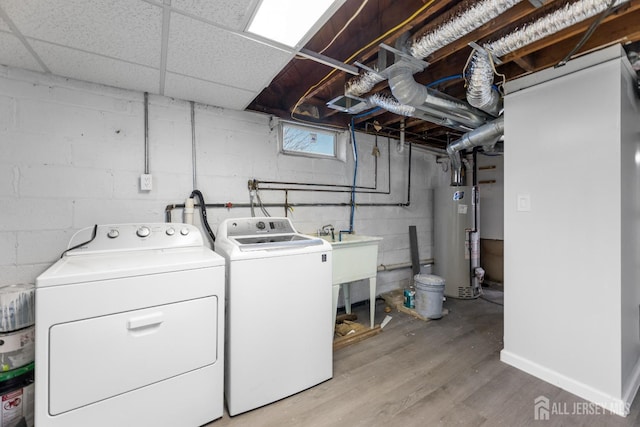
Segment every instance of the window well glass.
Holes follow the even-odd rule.
[[[298,154],[336,158],[336,146],[337,132],[318,128],[295,125],[287,123],[282,123],[282,144],[283,152],[290,154]]]

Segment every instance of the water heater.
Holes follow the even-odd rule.
[[[473,186],[449,186],[435,189],[434,200],[434,272],[445,279],[445,287],[444,294],[450,297],[464,299],[473,299],[479,296],[479,283],[476,275],[479,265],[479,231],[476,226],[478,223],[477,194]]]

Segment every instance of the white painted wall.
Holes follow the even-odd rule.
[[[481,213],[480,220],[480,238],[485,239],[504,240],[504,165],[503,156],[499,155],[485,155],[479,154],[477,157],[478,167],[489,166],[495,166],[495,169],[478,169],[478,175]],[[488,181],[494,180],[496,183],[480,183],[485,180]]]
[[[603,404],[630,404],[637,390],[640,369],[639,304],[638,250],[640,231],[639,165],[634,154],[640,152],[640,121],[637,96],[630,90],[633,76],[619,50],[616,58],[604,60],[602,53],[580,59],[558,70],[550,70],[522,79],[524,89],[510,93],[505,100],[505,283],[505,327],[502,360],[596,403]],[[530,210],[518,210],[518,197],[530,196]]]
[[[61,254],[74,231],[98,223],[163,222],[165,205],[182,202],[192,191],[192,145],[189,102],[150,95],[149,121],[150,133],[150,171],[153,176],[153,192],[139,191],[139,177],[144,169],[144,124],[143,94],[4,67],[0,68],[0,284],[31,282]],[[276,132],[269,129],[269,116],[196,104],[196,124],[197,184],[209,203],[248,203],[247,180],[252,179],[351,184],[353,164],[350,147],[346,162],[279,155]],[[392,264],[410,261],[408,225],[417,225],[421,259],[432,257],[432,198],[430,188],[448,182],[448,176],[435,161],[435,156],[414,148],[410,207],[360,207],[356,209],[355,228],[357,233],[383,236],[378,263]],[[291,216],[299,231],[313,233],[322,225],[330,223],[338,229],[348,228],[349,207],[296,208]],[[408,149],[399,154],[391,141],[391,195],[357,194],[357,202],[404,202],[406,198],[406,168],[408,164]],[[360,154],[359,185],[374,185],[373,136],[358,134],[357,140]],[[349,193],[334,194],[290,192],[289,202],[349,202]],[[411,269],[379,274],[379,292],[407,285]],[[222,218],[250,216],[249,209],[214,209],[207,212],[214,232]],[[387,138],[380,138],[378,190],[387,190]],[[264,192],[263,202],[284,202],[283,192]],[[353,300],[368,299],[366,286],[353,286]],[[271,209],[271,215],[282,216],[283,210]],[[174,210],[174,218],[179,221],[182,213]]]

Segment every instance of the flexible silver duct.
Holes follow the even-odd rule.
[[[384,76],[368,71],[347,81],[345,89],[345,95],[350,96],[359,96],[368,93],[376,84],[381,82],[385,80]]]
[[[483,47],[498,57],[505,55],[596,15],[611,6],[612,0],[580,0],[563,7],[493,42],[484,45]],[[496,116],[500,109],[500,96],[492,87],[494,77],[493,68],[487,52],[475,51],[470,63],[467,92],[467,101],[473,106]],[[613,8],[618,6],[630,0],[613,0]]]
[[[452,178],[452,185],[462,185],[462,161],[459,152],[464,149],[484,145],[493,145],[500,139],[504,132],[504,118],[500,117],[477,128],[472,131],[465,134],[458,140],[448,145],[447,150],[451,160]]]
[[[449,21],[442,24],[429,33],[424,35],[414,42],[408,50],[413,56],[421,60],[437,50],[460,38],[490,21],[522,0],[485,0],[475,4],[468,9],[453,17]],[[351,79],[346,83],[345,94],[351,96],[360,96],[371,91],[376,84],[385,79],[378,74],[367,71],[364,73]]]
[[[440,49],[483,25],[517,4],[523,0],[485,0],[477,3],[459,14],[449,21],[442,24],[432,31],[422,36],[413,43],[409,50],[412,56],[420,59],[425,58]]]
[[[378,106],[392,113],[408,117],[413,115],[415,112],[415,108],[411,106],[402,104],[395,99],[391,96],[386,94],[381,93],[377,93],[368,98],[369,103],[373,105]]]
[[[471,107],[463,101],[457,99],[441,93],[418,83],[413,79],[413,69],[408,66],[404,67],[400,64],[396,64],[397,66],[390,71],[389,84],[391,90],[394,96],[400,103],[411,106],[435,116],[444,118],[465,126],[471,129],[475,128],[486,122],[488,115],[483,112]]]

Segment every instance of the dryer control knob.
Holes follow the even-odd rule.
[[[144,226],[143,226],[139,228],[138,227],[137,233],[136,231],[137,236],[142,238],[147,237],[150,235],[151,231],[148,227]]]
[[[112,239],[117,238],[119,235],[119,231],[116,229],[112,229],[108,231],[107,236]]]
[[[185,227],[180,230],[181,235],[185,236],[189,234],[189,229]]]
[[[166,234],[169,236],[173,236],[175,233],[175,229],[171,228],[169,228],[166,230]]]

